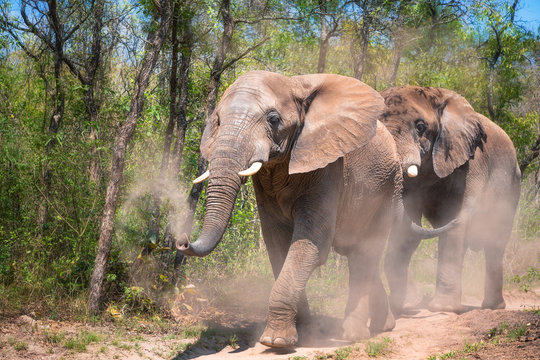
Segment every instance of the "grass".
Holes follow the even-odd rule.
[[[85,330],[77,334],[73,337],[68,339],[64,342],[64,348],[71,350],[74,350],[78,352],[82,352],[86,351],[86,346],[92,343],[96,343],[101,341],[102,337],[98,334],[94,332],[88,331]]]
[[[380,342],[372,341],[368,341],[366,344],[366,352],[369,357],[377,357],[379,356],[386,355],[390,352],[390,348],[393,341],[393,340],[388,337],[383,337],[383,338]]]
[[[457,358],[462,359],[464,355],[475,353],[491,344],[494,345],[501,343],[501,341],[505,341],[509,342],[518,340],[522,336],[526,334],[527,330],[527,326],[523,323],[510,327],[506,321],[498,326],[489,330],[485,337],[490,340],[489,342],[481,341],[473,343],[465,343],[461,350],[453,350],[442,355],[433,355],[428,358],[428,360],[457,359]]]
[[[24,351],[28,349],[28,344],[26,342],[18,341],[13,344],[14,349],[17,351]]]
[[[515,341],[517,340],[527,332],[527,326],[523,323],[518,325],[513,328],[508,330],[508,332],[507,336],[510,341]]]
[[[209,329],[204,326],[200,325],[196,325],[194,326],[183,330],[182,335],[183,338],[198,338],[200,337],[202,333],[208,331]]]
[[[361,349],[357,346],[346,346],[348,347],[343,347],[336,350],[332,353],[326,354],[320,354],[315,356],[314,359],[317,360],[324,360],[328,359],[337,360],[346,360],[350,358],[350,356],[359,351]],[[299,357],[299,359],[302,359],[306,357],[304,357]]]
[[[46,344],[47,343],[52,344],[56,344],[60,343],[64,340],[66,335],[65,331],[56,332],[52,332],[48,330],[44,330],[43,332]]]

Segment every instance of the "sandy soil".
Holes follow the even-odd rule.
[[[527,293],[519,292],[506,293],[507,309],[494,311],[478,309],[479,299],[465,299],[466,311],[461,314],[428,311],[419,306],[397,320],[395,329],[358,344],[351,344],[335,339],[340,323],[340,319],[321,316],[314,316],[314,339],[304,339],[301,345],[293,350],[276,351],[255,342],[265,324],[260,309],[252,309],[259,314],[250,313],[239,316],[239,308],[231,307],[199,312],[198,317],[205,317],[208,328],[200,338],[185,338],[183,331],[192,319],[185,318],[157,329],[155,325],[140,322],[137,326],[108,322],[99,325],[43,320],[35,320],[29,316],[6,317],[0,318],[0,359],[235,359],[304,359],[339,358],[335,351],[350,352],[348,359],[369,359],[366,350],[368,343],[381,343],[386,338],[387,348],[380,352],[378,358],[391,359],[434,359],[445,355],[460,359],[540,359],[540,298],[538,289]],[[503,323],[509,329],[524,325],[527,330],[512,342],[504,333],[494,333],[493,328],[500,328]],[[82,339],[89,334],[95,335],[83,349],[66,347],[67,339]],[[498,344],[493,344],[495,336],[503,340]]]

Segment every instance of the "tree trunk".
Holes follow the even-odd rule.
[[[56,0],[49,0],[48,5],[48,15],[51,26],[54,31],[54,75],[55,83],[54,108],[49,120],[48,135],[47,143],[45,147],[45,158],[42,169],[42,199],[38,211],[38,229],[40,237],[44,235],[44,229],[48,219],[48,206],[52,177],[52,171],[49,161],[49,157],[53,149],[57,142],[56,136],[59,130],[63,117],[65,105],[65,94],[61,77],[63,57],[63,49],[64,41],[61,30],[62,26],[57,11]]]
[[[171,167],[170,171],[172,176],[176,176],[179,174],[184,145],[185,141],[185,137],[188,125],[187,115],[187,111],[189,88],[189,78],[192,50],[193,45],[190,18],[183,20],[182,27],[181,56],[181,62],[179,70],[179,92],[178,107],[176,121],[177,133],[175,145],[173,151]]]
[[[396,85],[397,75],[403,50],[402,37],[398,35],[394,38],[394,50],[393,55],[392,68],[389,80],[389,83],[391,87],[395,87]]]
[[[493,87],[494,83],[495,71],[494,64],[493,66],[490,62],[489,71],[488,85],[487,92],[487,104],[488,110],[491,120],[496,121],[496,116],[494,108],[493,99]]]
[[[175,2],[172,15],[171,28],[171,42],[172,46],[171,61],[171,66],[169,82],[169,87],[170,103],[169,108],[170,110],[169,119],[165,134],[162,159],[160,168],[159,179],[163,179],[167,176],[167,172],[169,165],[169,161],[172,141],[178,108],[177,94],[178,84],[177,70],[178,66],[178,9],[177,2]]]
[[[354,60],[353,64],[354,68],[354,77],[359,80],[361,80],[363,76],[365,69],[365,64],[367,56],[371,27],[371,18],[368,13],[370,10],[366,7],[363,8],[362,22],[360,25],[355,27],[357,33],[356,36],[353,36],[351,46],[352,57]],[[355,43],[355,38],[360,37],[360,45],[359,49],[356,48]]]
[[[141,64],[141,68],[135,80],[135,88],[133,93],[129,111],[125,122],[120,129],[116,141],[112,160],[111,173],[106,195],[101,224],[97,253],[90,285],[90,291],[88,307],[90,313],[95,314],[99,312],[103,294],[103,285],[109,258],[114,227],[114,216],[116,209],[119,191],[122,179],[125,162],[125,155],[127,146],[142,112],[144,103],[144,93],[147,87],[150,76],[156,64],[164,40],[168,34],[171,11],[171,0],[160,0],[160,7],[161,19],[157,33],[149,33],[144,57]],[[157,21],[157,16],[153,19]]]
[[[319,6],[321,13],[320,17],[321,17],[320,45],[318,62],[317,71],[319,73],[324,73],[325,69],[326,60],[329,44],[329,39],[327,26],[325,12],[326,14],[326,0],[319,0]]]
[[[366,35],[362,35],[362,36],[359,53],[355,67],[354,77],[359,80],[362,80],[363,74],[365,70],[365,65],[369,40]]]
[[[97,130],[98,126],[98,121],[99,105],[96,101],[95,96],[97,85],[97,75],[102,59],[102,34],[103,22],[104,0],[99,0],[95,2],[93,9],[94,23],[92,33],[92,52],[87,74],[87,83],[88,89],[86,90],[85,99],[86,109],[89,116],[90,127],[90,131],[88,136],[88,140],[91,145],[91,153],[89,169],[89,177],[91,182],[95,184],[99,184],[101,178],[100,155],[98,148],[96,145],[99,135]]]

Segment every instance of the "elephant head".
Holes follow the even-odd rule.
[[[354,79],[341,76],[324,74],[289,77],[265,71],[254,71],[241,76],[227,89],[213,114],[207,119],[200,146],[201,153],[209,162],[208,172],[195,181],[209,180],[207,192],[207,209],[200,237],[192,244],[185,238],[177,242],[177,248],[187,255],[204,256],[211,252],[222,238],[233,209],[236,196],[245,177],[256,173],[261,168],[279,162],[288,162],[288,174],[306,173],[324,167],[351,151],[367,143],[376,134],[376,123],[384,108],[382,97],[368,86]]]
[[[455,92],[444,89],[407,86],[403,87],[392,88],[382,92],[387,108],[382,117],[382,121],[393,135],[401,160],[406,182],[420,174],[427,176],[434,172],[438,178],[443,178],[453,173],[455,169],[461,166],[474,157],[475,152],[478,147],[482,149],[487,137],[481,122],[481,115],[475,112],[469,103]]]

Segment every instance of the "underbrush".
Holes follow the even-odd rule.
[[[227,231],[223,239],[211,255],[203,258],[190,258],[180,267],[174,267],[175,254],[167,244],[158,242],[158,236],[149,229],[152,221],[152,198],[144,195],[128,209],[120,209],[117,231],[113,244],[105,286],[105,315],[112,318],[168,316],[173,313],[177,315],[201,312],[208,306],[247,302],[256,307],[266,303],[273,280],[273,274],[263,242],[252,188],[246,185],[241,191]],[[85,237],[86,245],[75,245],[76,239],[43,238],[38,241],[32,233],[23,231],[7,232],[0,228],[0,307],[5,314],[34,314],[37,318],[93,320],[86,311],[87,292],[93,264],[93,251],[88,251],[95,241]],[[524,188],[511,238],[504,257],[504,286],[506,290],[535,291],[540,285],[540,269],[538,265],[538,242],[540,227],[540,195],[524,181]],[[312,310],[319,314],[343,315],[348,289],[347,259],[331,251],[326,264],[313,272],[308,283],[307,292]],[[411,260],[410,273],[420,286],[421,295],[432,295],[435,287],[437,263],[437,238],[422,241]],[[468,251],[464,262],[462,282],[464,296],[482,297],[483,293],[485,262],[483,252]],[[197,236],[204,213],[204,208],[199,207],[193,237]],[[164,216],[158,220],[160,228],[165,229],[168,217]],[[236,288],[251,290],[248,295],[235,292]],[[64,248],[58,249],[58,243],[67,244]],[[36,246],[27,247],[33,240]],[[162,214],[168,209],[164,206]]]

